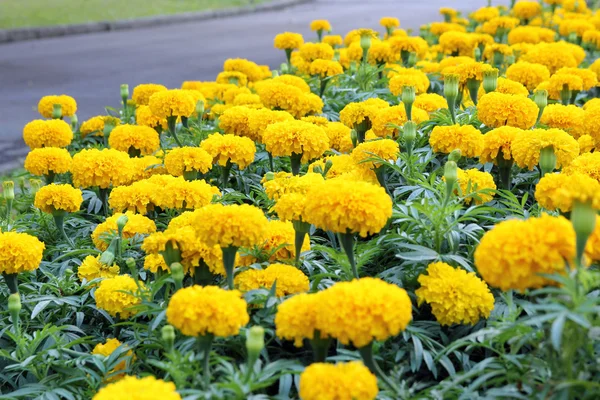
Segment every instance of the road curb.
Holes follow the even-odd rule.
[[[163,25],[217,19],[260,12],[277,10],[314,1],[315,0],[274,0],[266,3],[232,8],[183,13],[171,15],[148,17],[115,21],[104,21],[70,25],[60,25],[44,27],[22,28],[0,30],[0,44],[21,41],[103,32],[151,27]]]

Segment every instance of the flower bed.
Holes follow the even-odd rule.
[[[313,21],[314,43],[295,33],[280,33],[273,41],[285,61],[277,71],[244,59],[228,59],[214,82],[187,81],[177,90],[154,84],[121,87],[122,107],[79,123],[76,100],[66,95],[44,97],[37,106],[42,118],[26,124],[22,136],[31,150],[24,163],[29,176],[3,183],[0,242],[1,301],[7,312],[2,313],[0,389],[6,398],[125,399],[311,399],[328,400],[424,398],[595,398],[599,392],[600,261],[600,152],[600,102],[598,98],[600,14],[590,11],[583,1],[539,2],[519,1],[512,8],[484,7],[464,18],[451,8],[440,9],[444,21],[423,26],[419,36],[409,36],[394,17],[381,18],[384,33],[362,28],[343,36],[332,35],[328,20]]]

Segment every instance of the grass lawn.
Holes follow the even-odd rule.
[[[203,10],[238,6],[251,4],[252,0],[0,0],[0,29],[5,29],[34,26],[46,26],[64,24],[72,24],[96,21],[116,20]],[[253,3],[263,2],[266,0],[254,0]]]

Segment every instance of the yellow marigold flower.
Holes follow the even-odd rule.
[[[112,149],[84,149],[73,156],[72,174],[74,186],[85,188],[91,187],[108,188],[112,185],[116,186],[128,184],[131,180],[134,171],[132,162],[127,153]]]
[[[316,319],[322,305],[319,302],[321,292],[314,294],[301,293],[289,298],[278,306],[277,313],[275,317],[276,335],[280,338],[288,340],[293,340],[296,347],[301,347],[303,339],[313,339],[316,326]]]
[[[585,1],[573,0],[563,0],[559,3],[565,11],[567,11],[579,13],[587,13],[589,10]]]
[[[598,78],[595,72],[587,69],[562,67],[558,70],[553,77],[560,75],[566,75],[575,76],[579,77],[582,81],[582,90],[589,90],[594,87],[598,85]],[[574,87],[578,87],[578,83],[568,82],[571,90],[581,90]]]
[[[304,194],[315,185],[323,182],[324,180],[321,174],[313,173],[308,173],[304,175],[297,175],[295,176],[290,173],[284,172],[278,172],[273,179],[269,180],[263,177],[262,183],[265,189],[266,194],[270,199],[277,200],[284,194],[291,193],[300,193]]]
[[[326,165],[330,165],[326,174],[326,178],[330,179],[338,177],[344,174],[353,172],[357,169],[357,165],[349,154],[342,154],[340,155],[328,156],[315,161],[309,165],[308,171],[314,173],[320,168],[321,173],[325,171]]]
[[[495,17],[483,23],[481,28],[483,33],[489,34],[493,36],[497,34],[498,29],[509,30],[515,28],[520,22],[518,18],[516,18],[505,16],[498,16],[500,17]]]
[[[585,153],[589,153],[593,151],[596,147],[596,142],[592,136],[585,134],[587,135],[583,135],[578,138],[578,142],[580,149],[580,155]]]
[[[71,142],[73,138],[73,133],[70,127],[66,122],[56,119],[51,120],[34,120],[26,124],[23,130],[23,138],[25,142],[31,149],[45,147],[58,147],[60,148],[68,146]]]
[[[546,66],[552,74],[562,67],[577,67],[580,62],[574,53],[576,50],[563,42],[557,43],[541,43],[536,45],[525,54],[521,56],[521,60],[533,63],[541,64]]]
[[[255,63],[251,61],[244,59],[229,59],[224,62],[223,71],[236,71],[244,73],[248,78],[248,82],[254,82],[258,81],[262,79],[264,74],[261,68]]]
[[[459,24],[448,22],[433,22],[429,24],[429,29],[432,34],[439,36],[449,32],[466,32],[466,28]]]
[[[197,147],[178,147],[170,150],[165,157],[164,163],[169,173],[175,176],[182,176],[186,172],[196,171],[204,174],[211,170],[213,158],[208,152],[201,148]]]
[[[558,30],[561,35],[566,37],[573,33],[580,38],[588,31],[593,31],[596,29],[593,23],[589,21],[582,19],[566,19],[561,21],[559,25]]]
[[[560,99],[560,92],[564,89],[562,88],[567,88],[568,90],[577,91],[583,90],[583,80],[579,76],[566,73],[560,74],[556,73],[549,78],[547,89],[549,93],[549,97],[555,99]]]
[[[47,147],[45,148],[37,148],[32,150],[28,153],[24,163],[25,169],[33,175],[39,176],[53,174],[59,174],[68,172],[71,168],[72,160],[71,156],[67,150],[60,148]]]
[[[41,98],[38,104],[38,111],[43,117],[48,118],[53,118],[53,113],[54,105],[57,104],[61,106],[62,117],[72,117],[76,113],[77,109],[77,104],[74,98],[70,96],[62,94],[64,95],[57,95],[45,96]]]
[[[145,105],[146,107],[149,103],[150,98],[154,93],[168,90],[165,86],[158,84],[150,84],[141,84],[134,87],[132,94],[132,99],[136,106]]]
[[[188,209],[197,209],[211,203],[215,196],[220,196],[221,194],[218,188],[210,185],[203,180],[197,180],[189,181],[185,180],[181,177],[169,181],[165,187],[159,190],[164,190],[165,195],[161,197],[160,204],[161,208]]]
[[[82,192],[68,184],[55,184],[53,183],[41,188],[35,195],[34,206],[42,211],[46,213],[52,213],[56,211],[74,212],[78,211],[83,201]]]
[[[583,34],[582,38],[582,42],[589,45],[593,48],[598,49],[600,48],[600,31],[598,30],[586,30]],[[596,25],[596,29],[598,28]]]
[[[142,215],[128,211],[125,213],[117,213],[109,217],[103,222],[97,225],[92,234],[91,237],[94,244],[98,249],[103,251],[107,249],[110,242],[111,236],[116,235],[118,229],[117,224],[117,220],[122,216],[127,216],[127,221],[122,232],[123,238],[129,239],[137,235],[143,235],[156,232],[156,226],[154,221]]]
[[[343,73],[343,69],[340,63],[336,61],[328,60],[317,59],[310,63],[309,70],[310,75],[318,75],[322,78],[338,75]]]
[[[313,31],[320,31],[318,30],[327,31],[331,31],[331,25],[328,20],[321,19],[323,20],[315,20],[311,21],[310,25],[310,29]]]
[[[403,51],[408,52],[413,52],[417,54],[417,57],[421,59],[424,58],[428,51],[429,47],[428,43],[423,38],[416,36],[392,36],[389,40],[393,52],[399,54]]]
[[[512,14],[516,17],[522,20],[528,21],[541,14],[542,8],[539,2],[529,1],[524,1],[522,0],[515,3],[512,9]]]
[[[568,166],[579,154],[579,147],[577,141],[570,135],[564,131],[559,129],[550,129],[546,130],[538,129],[530,131],[524,131],[515,137],[511,146],[511,152],[516,164],[522,168],[527,168],[531,170],[538,164],[541,150],[546,147],[553,146],[557,159],[557,168],[563,168]]]
[[[307,199],[307,195],[304,193],[286,193],[280,196],[273,208],[279,218],[284,221],[306,221],[305,210]]]
[[[302,155],[302,162],[306,163],[310,160],[321,156],[325,151],[329,149],[329,140],[327,135],[324,130],[320,127],[310,123],[302,121],[283,121],[268,126],[264,132],[262,139],[266,146],[266,150],[274,156],[278,157],[285,156],[290,156],[294,154]]]
[[[496,7],[482,7],[470,14],[470,17],[477,22],[482,23],[488,21],[497,17],[499,17],[500,13],[499,9]]]
[[[267,233],[265,242],[259,246],[263,252],[270,256],[269,262],[292,260],[294,259],[296,254],[294,245],[295,237],[295,231],[291,222],[279,220],[268,220]],[[302,247],[301,252],[310,251],[310,240],[305,240]],[[242,257],[247,261],[248,265],[257,261],[252,255]]]
[[[98,355],[108,357],[118,348],[123,345],[117,338],[106,339],[105,343],[98,343],[92,351],[91,355]],[[125,370],[127,365],[126,360],[123,360],[112,370],[109,372],[111,373],[120,371]],[[116,374],[118,375],[113,375],[109,381],[113,381],[117,380],[123,376],[123,374]],[[126,357],[135,358],[132,350],[128,350],[124,355]],[[128,347],[126,344],[125,346],[127,349]]]
[[[474,325],[482,318],[487,318],[494,307],[494,297],[485,282],[480,279],[472,272],[468,272],[462,269],[453,267],[443,262],[429,264],[426,275],[420,275],[418,281],[422,286],[415,291],[420,306],[424,301],[430,305],[434,316],[441,325],[466,324]]]
[[[550,71],[545,65],[527,62],[525,61],[520,61],[511,65],[510,65],[506,71],[506,77],[511,80],[523,84],[529,91],[533,91],[539,84],[550,79]]]
[[[381,25],[386,28],[397,28],[400,26],[400,22],[397,18],[393,17],[382,17],[379,21],[380,25]]]
[[[439,38],[439,46],[443,53],[447,54],[465,56],[472,56],[476,45],[473,41],[471,34],[467,33],[463,31],[448,31],[442,34]]]
[[[246,106],[253,109],[259,109],[264,107],[260,99],[260,96],[253,94],[241,93],[236,96],[233,101],[233,106]]]
[[[149,211],[153,210],[155,206],[161,206],[161,193],[164,189],[165,181],[162,187],[151,181],[149,178],[135,182],[128,186],[119,186],[112,189],[109,198],[109,204],[110,208],[117,212],[128,211],[145,214]],[[175,178],[168,176],[170,178]]]
[[[302,35],[298,33],[285,32],[276,35],[274,39],[274,47],[278,49],[285,50],[289,50],[298,49],[304,44],[304,40]]]
[[[326,181],[313,187],[306,195],[306,202],[304,210],[304,220],[324,230],[341,233],[357,233],[362,237],[379,232],[386,224],[392,213],[392,203],[390,198],[382,187],[364,182],[357,182],[335,179]]]
[[[221,115],[219,119],[219,127],[224,130],[225,134],[231,134],[239,136],[246,136],[253,140],[256,139],[249,135],[249,117],[255,110],[245,106],[235,106],[226,110]]]
[[[256,88],[261,100],[266,107],[273,109],[278,109],[286,111],[298,118],[314,113],[320,113],[324,105],[320,97],[314,94],[304,92],[299,87],[287,84],[280,80],[272,80]]]
[[[412,308],[410,298],[404,289],[376,278],[367,277],[349,282],[339,282],[322,292],[319,299],[321,310],[317,313],[316,326],[324,337],[331,337],[336,339],[344,345],[351,343],[358,348],[365,346],[375,340],[384,340],[397,335],[406,328],[412,317]]]
[[[89,281],[100,278],[112,278],[118,275],[120,271],[119,266],[115,264],[112,266],[106,265],[100,262],[100,256],[93,257],[95,256],[90,255],[85,258],[82,263],[78,268],[78,276],[81,281],[85,280]]]
[[[486,71],[491,71],[493,68],[488,64],[480,62],[471,61],[471,62],[461,64],[456,66],[452,72],[460,76],[460,81],[462,84],[466,84],[468,80],[475,80],[481,82],[483,81],[483,73]]]
[[[169,271],[170,269],[166,264],[162,255],[158,254],[147,254],[144,259],[144,263],[143,268],[153,273],[157,273],[158,270],[165,271]]]
[[[118,126],[121,122],[119,118],[114,117],[110,116],[96,116],[89,119],[82,123],[79,129],[82,137],[85,137],[93,132],[94,136],[103,136],[104,127],[106,123],[112,124],[114,126]]]
[[[164,166],[162,159],[155,156],[144,156],[131,159],[133,166],[133,170],[134,170],[131,181],[134,182],[145,179],[147,179],[154,175],[169,174]]]
[[[389,43],[390,42],[385,41],[373,40],[369,49],[368,56],[368,62],[373,65],[382,65],[386,63],[395,61],[399,55],[393,52]]]
[[[453,125],[451,126],[437,126],[431,131],[429,142],[435,152],[440,152],[448,154],[456,149],[460,149],[461,153],[464,157],[471,158],[480,156],[483,149],[483,136],[480,131],[470,125]]]
[[[245,204],[236,205],[210,204],[196,211],[194,218],[194,227],[200,240],[210,246],[217,244],[224,248],[229,247],[240,247],[251,248],[262,243],[266,237],[267,233],[267,220],[263,212],[259,208]]]
[[[175,384],[158,379],[152,376],[147,376],[143,378],[139,378],[131,376],[127,376],[100,389],[92,400],[128,400],[134,398],[137,400],[152,400],[156,399],[167,400],[181,400],[181,396],[177,393]]]
[[[0,273],[5,274],[14,274],[27,271],[31,271],[36,270],[42,260],[43,252],[45,248],[45,244],[40,241],[35,237],[25,233],[20,233],[8,231],[6,232],[0,232]]]
[[[448,108],[447,100],[442,96],[434,93],[424,93],[417,96],[414,103],[413,102],[413,114],[417,114],[414,110],[414,107],[425,111],[428,113],[432,113],[440,109]],[[424,121],[417,121],[415,117],[417,115],[413,115],[413,118],[417,124]]]
[[[167,118],[172,116],[181,117],[189,117],[194,113],[196,104],[192,96],[187,90],[175,89],[173,90],[159,91],[155,93],[150,97],[148,105],[153,115],[160,118]]]
[[[246,75],[241,72],[237,71],[224,71],[217,74],[216,82],[219,83],[225,84],[229,83],[233,84],[237,86],[244,87],[248,85],[248,79]]]
[[[589,107],[584,111],[583,116],[583,132],[591,136],[595,141],[597,146],[600,146],[600,106],[596,106],[592,107]]]
[[[325,43],[309,43],[305,43],[300,47],[299,52],[300,57],[305,61],[309,63],[317,59],[332,60],[334,57],[334,52],[333,48],[329,45]]]
[[[319,116],[307,116],[301,118],[301,121],[308,122],[323,128],[329,124],[329,120],[325,117]]]
[[[586,174],[576,172],[571,174],[554,173],[545,175],[536,186],[535,197],[541,206],[549,210],[553,210],[558,209],[564,213],[571,211],[575,202],[586,203],[590,203],[594,209],[600,209],[600,183]]]
[[[512,219],[498,223],[488,232],[483,236],[474,254],[475,265],[484,280],[491,286],[500,288],[505,291],[511,289],[522,291],[556,283],[539,274],[566,273],[565,265],[572,262],[575,257],[575,233],[571,223],[563,216],[555,217],[544,214],[540,217],[523,220]]]
[[[501,126],[511,126],[526,129],[533,127],[537,120],[538,108],[533,100],[520,95],[515,95],[492,92],[482,96],[477,106],[479,119],[486,125],[493,128],[497,128]]]
[[[574,137],[577,138],[586,132],[584,125],[586,122],[584,118],[586,113],[580,108],[573,105],[565,106],[561,104],[551,104],[544,109],[540,122],[552,128],[562,129],[570,134]]]
[[[126,124],[124,125],[120,125],[113,129],[109,137],[109,141],[108,142],[110,147],[123,152],[137,151],[144,155],[148,155],[153,153],[160,148],[160,141],[158,133],[153,129],[147,126],[131,125]]]
[[[440,64],[436,62],[424,61],[418,61],[415,68],[419,69],[423,72],[429,74],[436,73],[440,72]]]
[[[338,35],[324,35],[322,39],[322,42],[327,44],[331,46],[332,47],[341,46],[343,42],[342,36]]]
[[[350,152],[353,148],[351,137],[351,129],[342,123],[340,122],[330,122],[323,128],[329,139],[330,147],[335,150],[344,153]]]
[[[529,93],[528,89],[520,83],[506,78],[499,77],[497,80],[497,87],[495,92],[500,93],[506,94],[517,95],[528,97]],[[482,84],[478,91],[478,97],[479,99],[486,93]]]
[[[600,98],[594,98],[587,100],[583,105],[583,109],[586,110],[600,106]]]
[[[390,73],[389,89],[393,95],[397,96],[401,95],[402,91],[405,86],[414,86],[415,88],[416,94],[426,93],[430,87],[430,83],[429,79],[425,73],[419,70],[412,68],[394,68]]]
[[[250,269],[237,274],[234,280],[235,287],[242,292],[263,288],[270,290],[276,281],[276,290],[275,294],[278,298],[293,294],[305,292],[309,290],[309,281],[307,276],[300,270],[293,266],[282,264],[273,264],[262,270],[258,270]]]
[[[400,151],[399,144],[395,140],[387,139],[382,139],[380,140],[368,141],[357,145],[357,147],[351,152],[351,158],[359,168],[374,169],[380,166],[380,162],[367,160],[377,157],[381,158],[387,161],[397,161]]]
[[[380,99],[371,99],[361,102],[356,102],[348,103],[340,112],[340,121],[349,128],[352,128],[356,125],[360,124],[366,120],[373,121],[377,113],[380,109],[389,107],[388,103]]]
[[[168,127],[166,118],[162,117],[158,117],[153,114],[149,106],[142,105],[137,107],[135,112],[136,122],[138,125],[153,128],[161,127],[164,131]]]
[[[556,34],[555,30],[533,26],[518,26],[510,31],[508,34],[508,43],[511,45],[527,43],[530,44],[536,44],[542,42],[554,42]]]
[[[458,173],[458,183],[460,187],[461,194],[464,196],[469,195],[463,200],[468,206],[473,200],[476,205],[484,204],[492,200],[495,193],[488,190],[497,190],[492,175],[488,173],[474,169],[463,170],[459,168],[457,171]],[[485,193],[481,193],[482,189],[487,191]],[[476,194],[472,195],[470,194],[477,192]]]
[[[272,124],[279,122],[293,120],[294,118],[291,114],[285,111],[275,111],[264,108],[262,108],[248,114],[248,125],[247,130],[248,136],[258,142],[262,142],[262,136],[267,127]]]
[[[300,376],[299,395],[302,400],[344,399],[363,400],[374,400],[379,392],[377,384],[377,378],[372,372],[359,361],[353,361],[351,362],[334,364],[320,363],[313,363],[304,370]]]
[[[104,310],[114,317],[118,316],[122,319],[126,319],[138,312],[133,307],[141,303],[141,299],[137,295],[144,290],[143,284],[139,289],[134,279],[128,275],[118,275],[114,277],[102,280],[95,292],[96,307]]]
[[[596,223],[594,231],[589,238],[585,249],[585,253],[587,257],[594,261],[600,261],[600,216],[596,216]]]
[[[513,54],[513,50],[510,46],[503,44],[496,43],[486,44],[483,54],[483,59],[489,62],[492,62],[496,53],[502,54],[504,56],[510,56]]]
[[[219,337],[225,337],[237,335],[241,327],[245,326],[249,321],[246,302],[237,290],[226,290],[213,286],[194,286],[183,289],[179,289],[170,299],[166,312],[167,321],[187,336],[203,336],[209,334]]]
[[[254,161],[256,147],[254,143],[251,139],[244,137],[240,137],[229,134],[225,135],[214,133],[200,143],[200,147],[210,154],[213,158],[213,162],[223,166],[230,162],[237,165],[241,169],[245,168]]]
[[[273,82],[282,83],[288,85],[294,86],[298,88],[305,93],[311,93],[310,87],[306,81],[300,77],[288,74],[284,74],[274,78],[270,81]]]
[[[504,160],[508,160],[512,159],[511,146],[514,139],[518,136],[522,134],[523,130],[519,128],[504,126],[492,130],[483,135],[483,149],[480,156],[480,161],[482,164],[490,162],[497,164],[497,157],[501,154]]]

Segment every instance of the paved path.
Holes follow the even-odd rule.
[[[282,52],[274,49],[272,45],[273,36],[282,31],[302,32],[309,41],[315,35],[307,28],[311,20],[321,18],[330,19],[335,33],[343,34],[352,29],[362,27],[378,28],[378,19],[383,16],[397,16],[403,28],[418,29],[420,25],[440,19],[439,7],[448,5],[448,1],[434,0],[425,1],[405,0],[317,0],[310,3],[278,11],[145,29],[121,31],[12,43],[0,45],[0,164],[23,153],[21,138],[22,128],[28,121],[39,117],[36,110],[38,98],[48,94],[69,94],[77,100],[80,121],[103,112],[103,106],[119,104],[119,85],[127,82],[131,88],[140,83],[159,83],[175,88],[185,80],[210,80],[215,78],[226,58],[241,57],[275,67],[285,60]],[[486,0],[462,0],[458,6],[463,11],[470,11],[487,4]]]

